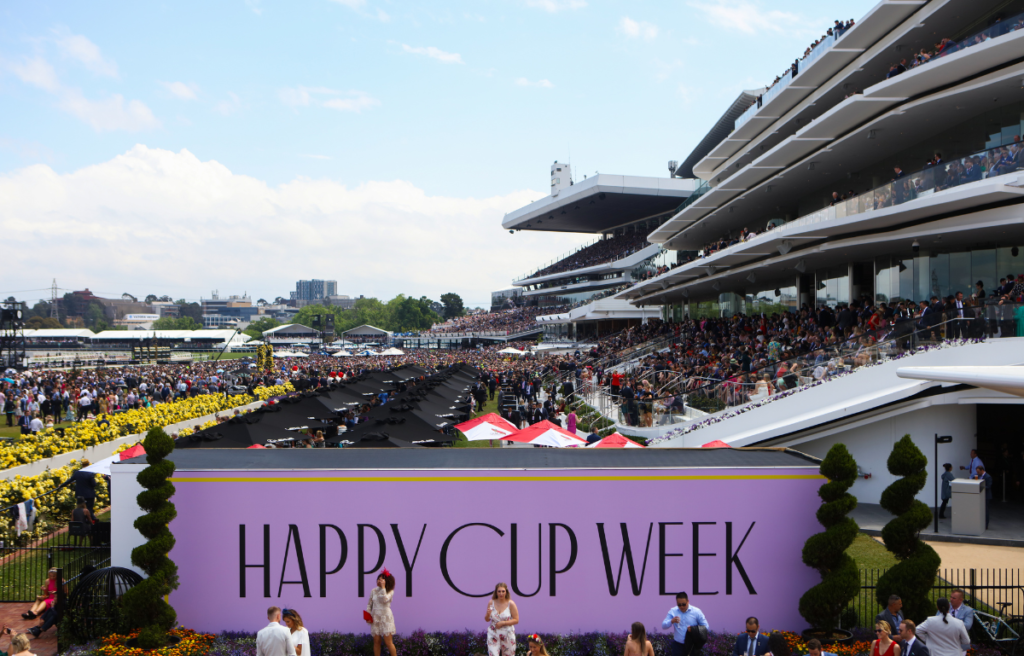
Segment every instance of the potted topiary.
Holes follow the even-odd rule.
[[[149,466],[137,475],[137,480],[144,489],[137,497],[138,506],[147,513],[134,520],[134,526],[148,541],[132,550],[131,562],[144,571],[148,577],[124,594],[122,606],[125,610],[127,623],[141,631],[131,646],[147,649],[155,649],[179,641],[176,637],[167,635],[176,625],[176,613],[164,598],[178,586],[177,566],[166,556],[176,543],[167,525],[176,517],[175,507],[169,500],[176,490],[169,480],[175,469],[174,463],[164,458],[174,450],[174,442],[161,427],[150,429],[143,442]]]
[[[799,612],[812,627],[802,633],[806,639],[816,638],[824,644],[849,641],[853,636],[850,632],[838,628],[841,613],[860,591],[859,574],[856,563],[846,552],[856,537],[859,527],[853,519],[847,516],[857,505],[856,498],[848,492],[857,476],[857,464],[843,444],[835,444],[828,452],[818,471],[829,480],[818,491],[822,504],[815,515],[826,531],[810,536],[803,547],[802,557],[804,563],[820,572],[823,581],[807,591],[799,600]]]
[[[881,495],[881,506],[896,516],[881,529],[885,546],[899,561],[879,577],[876,588],[876,599],[882,607],[887,606],[890,595],[898,594],[903,601],[903,616],[918,623],[934,613],[934,603],[929,596],[942,560],[933,548],[919,539],[919,532],[931,525],[932,513],[928,506],[915,498],[927,481],[927,458],[913,442],[908,434],[896,443],[887,461],[888,472],[901,477],[886,488]]]

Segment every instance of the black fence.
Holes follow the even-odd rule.
[[[965,603],[972,608],[997,616],[1024,615],[1024,584],[1020,569],[940,569],[930,595],[933,601],[942,598],[949,598],[953,590],[962,589],[965,593]],[[842,628],[874,628],[875,617],[885,608],[875,600],[877,581],[886,569],[860,569],[861,591],[842,614],[841,619]]]
[[[41,587],[47,579],[47,572],[52,568],[62,568],[65,581],[73,585],[84,568],[88,566],[99,568],[108,566],[110,559],[110,522],[99,522],[88,530],[82,525],[71,521],[66,531],[57,533],[25,546],[16,546],[15,534],[0,535],[0,602],[32,602],[40,592]]]

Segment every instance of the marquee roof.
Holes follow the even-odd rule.
[[[821,461],[792,449],[759,448],[710,449],[520,449],[428,449],[416,450],[394,449],[304,449],[276,451],[225,449],[176,450],[169,455],[179,471],[278,470],[311,470],[380,469],[384,470],[479,469],[592,469],[615,468],[637,469],[694,468],[805,468],[817,471]],[[128,464],[145,464],[144,457],[121,461]]]
[[[392,333],[388,331],[366,324],[359,326],[343,332],[342,334],[355,336],[368,335],[378,336],[381,335],[391,335]]]
[[[91,330],[85,329],[25,329],[23,332],[25,338],[45,339],[50,338],[73,338],[84,337],[91,338],[95,335]]]
[[[217,340],[222,342],[234,338],[234,341],[247,341],[251,338],[247,335],[241,334],[236,336],[235,330],[143,330],[107,330],[92,336],[92,340],[141,340],[154,338],[168,340],[186,339],[195,340]]]
[[[313,334],[317,332],[311,328],[301,324],[284,324],[262,332],[264,336],[270,335],[295,334]]]

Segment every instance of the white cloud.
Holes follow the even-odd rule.
[[[380,105],[380,101],[368,95],[361,92],[354,92],[348,98],[334,98],[324,101],[321,106],[341,111],[348,111],[358,113],[376,106]]]
[[[324,87],[306,87],[301,85],[294,88],[283,88],[278,91],[278,97],[284,104],[292,107],[309,106],[314,100],[314,95],[341,95],[340,91]]]
[[[99,47],[84,36],[72,34],[66,27],[59,27],[54,30],[55,37],[54,41],[62,54],[78,61],[91,71],[97,74],[112,77],[118,77],[118,67],[114,61],[103,56]]]
[[[526,5],[530,7],[539,8],[552,13],[562,10],[569,9],[571,10],[583,8],[587,6],[586,0],[526,0]]]
[[[160,127],[161,123],[144,103],[137,100],[125,101],[121,94],[115,94],[104,100],[94,101],[88,99],[77,90],[68,90],[63,92],[59,104],[62,109],[76,116],[99,132],[120,130],[129,131],[138,131]]]
[[[532,86],[546,88],[552,88],[555,86],[548,79],[541,79],[535,82],[533,82],[523,76],[515,80],[515,84],[521,86]]]
[[[645,40],[652,40],[657,37],[658,31],[658,27],[650,23],[642,21],[636,21],[625,16],[620,19],[618,30],[629,38],[642,38]]]
[[[214,111],[224,116],[229,116],[238,111],[241,107],[241,102],[238,96],[232,92],[228,92],[229,99],[221,101],[212,106]]]
[[[161,85],[168,90],[171,94],[180,99],[187,100],[196,100],[197,96],[198,86],[194,84],[186,84],[182,82],[160,82]]]
[[[449,53],[432,46],[424,47],[413,47],[402,43],[402,47],[405,52],[422,55],[435,59],[444,63],[449,63],[464,64],[460,54],[456,53]]]
[[[6,62],[6,68],[23,82],[51,92],[58,92],[60,85],[53,67],[42,57],[35,57],[31,58],[25,58],[19,62]]]
[[[263,10],[260,6],[260,0],[245,0],[246,6],[258,16],[262,15]]]
[[[730,30],[751,34],[762,32],[786,32],[796,28],[803,28],[805,22],[797,14],[776,10],[764,10],[758,4],[745,0],[710,0],[706,2],[689,2],[690,6],[702,12],[712,24]]]
[[[332,160],[334,157],[324,155],[316,154],[300,154],[300,157],[312,159],[323,160]]]
[[[332,0],[337,3],[355,10],[361,9],[365,6],[366,2],[365,0]]]
[[[584,243],[585,235],[521,232],[511,236],[499,226],[504,214],[545,195],[544,191],[523,190],[488,198],[457,198],[432,195],[404,180],[374,181],[351,188],[335,180],[298,177],[276,187],[253,177],[236,174],[217,161],[201,161],[188,151],[172,152],[139,145],[113,159],[60,175],[47,165],[38,164],[0,174],[0,225],[4,225],[5,281],[13,290],[42,287],[36,253],[39,244],[47,243],[46,283],[54,275],[68,287],[146,294],[158,287],[170,294],[190,298],[207,292],[210,285],[270,298],[284,293],[294,279],[313,277],[345,279],[348,293],[390,298],[399,293],[436,297],[452,290],[468,298],[489,298],[490,290],[507,288],[510,274],[539,263],[540,253],[564,252]],[[344,225],[343,257],[335,249],[325,249],[322,234],[335,232]],[[166,257],[165,266],[151,266],[154,243]],[[245,233],[244,248],[224,249],[218,246],[237,241]],[[145,289],[133,287],[142,270],[146,271]],[[451,253],[459,254],[454,266]]]

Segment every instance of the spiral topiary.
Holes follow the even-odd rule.
[[[900,477],[884,490],[881,497],[881,506],[895,516],[882,528],[882,537],[886,547],[899,561],[879,578],[876,588],[876,599],[881,606],[887,606],[890,595],[897,594],[902,598],[904,616],[919,623],[934,613],[934,603],[928,598],[942,560],[934,549],[919,539],[919,532],[931,525],[932,513],[928,506],[915,498],[927,481],[927,458],[913,442],[908,434],[896,443],[887,461],[888,472]]]
[[[816,514],[818,521],[827,529],[808,538],[803,548],[802,557],[805,564],[819,571],[823,581],[807,591],[799,600],[799,612],[812,627],[829,631],[837,627],[841,611],[859,594],[860,584],[857,564],[846,552],[860,530],[855,520],[847,516],[857,505],[857,499],[847,491],[857,478],[857,464],[844,444],[836,444],[830,448],[818,471],[830,481],[819,487],[818,493],[823,502]]]
[[[164,459],[174,450],[174,442],[161,428],[155,427],[148,432],[143,442],[149,466],[137,475],[137,480],[144,489],[137,497],[138,506],[148,513],[136,519],[133,525],[148,541],[132,550],[132,563],[144,571],[149,577],[123,595],[123,604],[129,624],[140,629],[137,645],[145,650],[157,648],[168,644],[168,632],[176,625],[176,613],[164,598],[178,586],[177,566],[166,556],[176,542],[167,525],[176,517],[176,509],[169,500],[176,490],[169,480],[175,470],[174,462]]]

